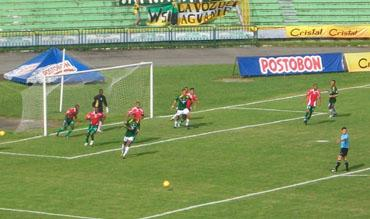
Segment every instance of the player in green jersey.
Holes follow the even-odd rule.
[[[188,119],[189,110],[187,107],[187,103],[190,97],[187,94],[187,89],[185,88],[183,88],[181,94],[182,95],[177,96],[174,101],[172,105],[172,109],[174,109],[176,106],[177,111],[175,115],[174,124],[174,128],[176,128],[180,127],[182,118],[183,120],[184,118],[186,122],[185,126],[189,128],[189,117]]]
[[[121,155],[123,159],[125,158],[128,152],[131,145],[134,141],[136,137],[140,130],[140,126],[139,121],[136,120],[132,117],[128,119],[128,120],[124,125],[127,130],[123,139],[123,141],[121,151],[122,151]]]
[[[79,108],[80,108],[79,104],[77,104],[73,107],[68,109],[65,114],[65,118],[63,122],[63,126],[57,130],[56,135],[57,136],[59,136],[60,133],[66,131],[70,126],[70,129],[65,136],[66,137],[68,138],[74,129],[75,121],[79,112]]]
[[[331,118],[336,116],[337,114],[335,107],[336,99],[337,96],[339,95],[338,90],[336,86],[336,82],[335,80],[331,80],[330,83],[330,87],[331,85],[329,92],[329,102],[328,106],[329,112],[329,117]]]

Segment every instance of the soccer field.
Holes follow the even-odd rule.
[[[145,217],[182,218],[370,218],[370,182],[369,113],[370,73],[346,74],[317,74],[285,77],[253,78],[246,80],[230,80],[233,65],[203,65],[199,66],[155,67],[155,119],[145,119],[141,125],[141,132],[125,160],[120,159],[120,145],[125,129],[120,125],[111,125],[108,117],[104,131],[96,136],[96,145],[92,147],[83,147],[86,122],[78,122],[77,129],[69,139],[53,136],[32,138],[36,133],[15,133],[10,130],[0,140],[1,185],[0,190],[0,218],[141,218]],[[337,103],[338,118],[328,119],[327,106],[328,94],[324,92],[322,105],[318,108],[306,127],[303,123],[305,104],[304,92],[316,81],[322,91],[328,90],[330,79],[336,79],[340,94]],[[193,112],[190,129],[183,128],[175,129],[168,116],[174,112],[169,109],[172,102],[183,86],[195,87],[201,102]],[[20,117],[21,108],[19,91],[24,90],[23,86],[0,80],[0,90],[2,94],[0,116]],[[335,142],[343,125],[349,128],[351,148],[349,152],[350,172],[345,172],[342,164],[337,174],[330,173],[340,148]],[[162,188],[162,182],[166,179],[171,182],[171,189]]]

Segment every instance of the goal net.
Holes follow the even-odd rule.
[[[79,124],[74,128],[85,128],[87,123],[83,120],[87,113],[93,111],[93,103],[94,97],[99,93],[99,89],[103,89],[104,94],[106,97],[109,109],[108,113],[105,112],[106,116],[105,124],[118,124],[125,119],[127,111],[134,105],[136,101],[140,101],[146,117],[153,117],[153,62],[143,62],[134,64],[111,67],[70,73],[65,73],[54,75],[43,76],[41,85],[37,84],[30,87],[22,92],[23,109],[21,122],[17,129],[18,131],[33,130],[38,133],[42,129],[45,136],[49,133],[55,132],[58,127],[62,126],[65,112],[76,104],[80,104],[80,110],[78,116]],[[86,76],[92,73],[99,75],[99,80],[91,80],[91,78]]]

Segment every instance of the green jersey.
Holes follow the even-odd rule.
[[[175,99],[177,102],[177,109],[180,110],[184,110],[186,107],[188,99],[189,101],[189,96],[185,95],[181,95],[175,98],[177,99]]]
[[[336,86],[332,86],[330,89],[329,94],[330,96],[333,95],[338,95],[338,90]],[[330,97],[329,98],[329,102],[331,103],[335,103],[336,101],[336,97]]]
[[[140,128],[139,122],[138,124],[134,119],[131,119],[127,121],[126,126],[127,130],[125,136],[128,137],[134,137],[136,136],[138,131]]]

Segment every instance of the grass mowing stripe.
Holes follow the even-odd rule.
[[[344,173],[343,174],[333,175],[321,178],[306,181],[298,183],[280,187],[275,188],[268,190],[252,193],[226,199],[215,201],[205,203],[191,206],[183,208],[165,212],[145,217],[139,218],[142,219],[147,219],[160,217],[169,215],[174,214],[180,212],[188,211],[194,209],[212,205],[220,204],[247,198],[261,195],[287,189],[303,186],[305,185],[328,180],[344,176],[347,176],[355,173],[359,173],[364,172],[370,170],[370,168],[364,168],[366,169],[361,169],[356,171]]]
[[[71,218],[88,219],[100,219],[102,218],[87,217],[83,216],[79,216],[63,214],[50,213],[46,212],[36,211],[26,210],[20,209],[2,208],[0,208],[1,211],[5,211],[18,212],[27,213],[43,215],[53,216],[62,217]]]
[[[208,132],[180,137],[154,142],[133,146],[130,148],[137,148],[149,146],[157,144],[165,143],[180,140],[198,137],[214,134],[227,132],[245,129],[247,128],[251,128],[263,126],[276,124],[286,122],[302,119],[303,119],[302,115],[301,117],[297,117],[288,119],[274,121],[272,122],[262,123],[251,125],[247,125],[233,128],[217,130]],[[68,157],[68,159],[75,159],[92,156],[117,151],[122,149],[120,148],[114,148],[116,149],[111,149],[93,153],[79,155],[71,157]],[[325,115],[324,114],[326,113],[319,113],[314,115],[313,116]]]

